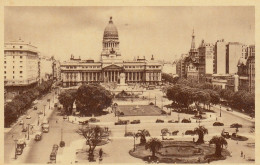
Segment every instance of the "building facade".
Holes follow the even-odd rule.
[[[215,44],[214,49],[214,53],[213,66],[214,74],[226,74],[226,44],[223,38],[222,40],[218,40]]]
[[[250,45],[248,48],[248,56],[247,60],[248,70],[249,86],[249,90],[250,92],[254,92],[255,90],[255,45]]]
[[[238,70],[237,67],[237,63],[242,55],[242,46],[244,46],[240,43],[236,42],[229,42],[226,46],[226,74],[236,74]]]
[[[150,60],[145,59],[145,57],[136,59],[132,61],[123,61],[119,47],[120,44],[118,32],[116,27],[113,23],[112,17],[111,16],[108,24],[104,31],[103,40],[103,47],[100,58],[100,61],[96,62],[90,59],[88,60],[75,59],[73,55],[70,60],[65,62],[61,63],[61,77],[63,85],[66,87],[78,85],[85,83],[119,83],[119,76],[121,73],[125,73],[126,79],[126,83],[129,84],[141,83],[142,84],[161,84],[161,72],[162,68],[161,64],[156,61],[153,56]]]
[[[39,64],[38,66],[39,58],[37,48],[37,47],[32,45],[31,43],[27,43],[20,39],[17,41],[5,42],[4,47],[4,84],[5,88],[18,87],[25,87],[37,84],[37,83],[39,79]]]

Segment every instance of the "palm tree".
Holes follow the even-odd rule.
[[[145,147],[146,151],[147,149],[151,149],[150,150],[152,153],[152,159],[155,158],[155,152],[159,151],[163,146],[161,141],[157,138],[153,138],[151,139],[146,143]]]
[[[215,156],[219,157],[223,156],[221,154],[223,147],[224,144],[226,147],[227,143],[227,142],[225,138],[221,136],[215,136],[208,142],[211,144],[215,144],[216,148],[215,152]]]
[[[150,134],[148,130],[144,129],[142,130],[138,130],[137,134],[135,135],[138,137],[140,137],[140,145],[142,145],[146,144],[146,136],[150,136]]]
[[[207,129],[203,126],[198,126],[200,127],[196,127],[194,130],[195,133],[198,134],[199,138],[198,137],[197,143],[204,143],[204,134],[207,134],[208,133],[208,129]]]

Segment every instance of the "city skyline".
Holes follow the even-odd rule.
[[[58,59],[68,60],[72,54],[76,57],[81,57],[81,59],[86,59],[91,58],[95,60],[99,60],[102,49],[101,42],[104,28],[110,16],[112,16],[119,33],[120,47],[123,59],[133,59],[134,56],[145,56],[148,60],[153,53],[155,58],[161,60],[165,59],[174,60],[184,53],[188,53],[190,47],[192,31],[194,27],[196,46],[197,48],[203,38],[205,42],[214,43],[221,38],[228,42],[240,42],[244,44],[254,44],[255,40],[254,36],[255,30],[254,7],[5,7],[5,42],[16,40],[20,37],[25,41],[30,42],[37,47],[41,55],[53,56]]]

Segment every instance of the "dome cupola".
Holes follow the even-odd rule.
[[[112,17],[110,17],[109,23],[106,27],[104,31],[103,39],[118,39],[118,32],[116,26],[113,24]]]

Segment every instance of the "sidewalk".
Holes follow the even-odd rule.
[[[255,122],[255,118],[251,118],[251,117],[242,113],[235,111],[227,111],[227,108],[222,106],[221,105],[221,110],[224,110],[228,113],[232,114],[236,116],[247,120],[253,122]],[[220,105],[214,105],[211,107],[218,108],[219,111],[220,109]]]

